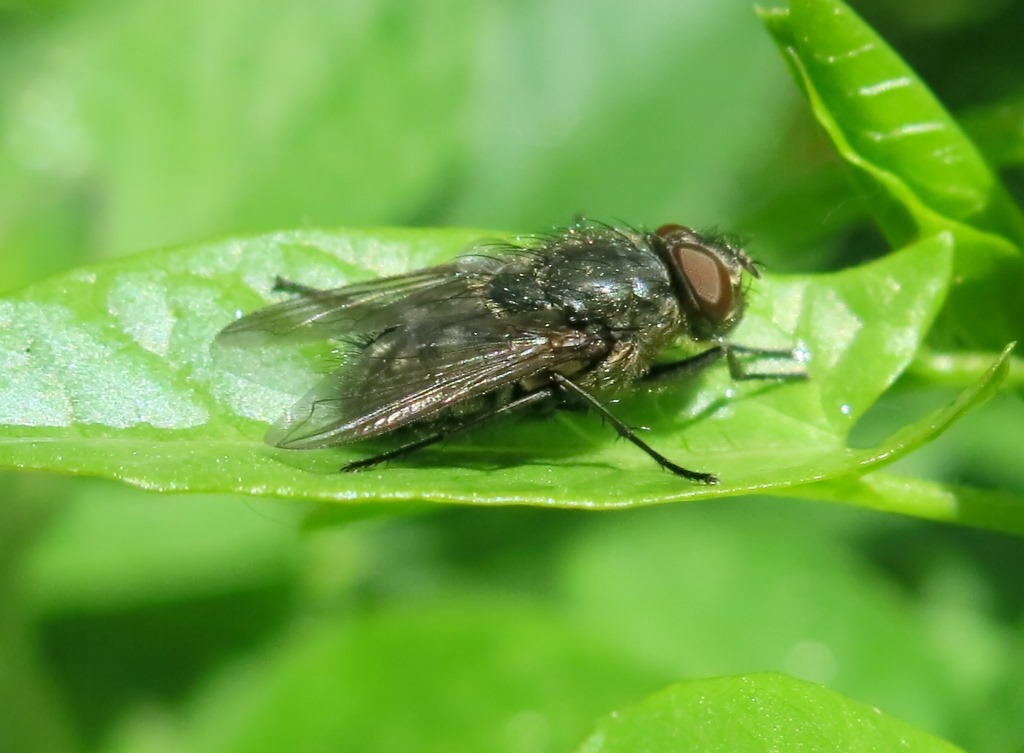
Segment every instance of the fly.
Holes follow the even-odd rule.
[[[251,334],[339,343],[343,364],[292,406],[267,434],[267,443],[289,449],[320,449],[383,436],[407,429],[419,432],[395,448],[345,465],[342,471],[354,471],[398,458],[496,418],[532,407],[587,407],[599,413],[622,436],[670,472],[699,483],[717,484],[714,474],[685,469],[651,447],[608,408],[605,401],[636,384],[693,374],[724,358],[734,379],[806,379],[802,369],[772,374],[746,370],[743,357],[795,359],[794,352],[748,348],[728,343],[725,336],[742,320],[745,302],[745,276],[759,277],[757,268],[737,244],[721,236],[670,223],[650,232],[579,220],[575,225],[518,245],[479,244],[451,263],[324,291],[279,278],[274,287],[295,297],[251,313],[223,328],[217,340],[242,345]],[[655,362],[660,352],[686,340],[708,347],[693,357],[669,363]]]

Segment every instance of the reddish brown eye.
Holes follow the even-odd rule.
[[[663,239],[679,233],[691,233],[692,231],[685,227],[677,224],[666,224],[659,227],[656,231],[656,235],[660,236]]]
[[[700,240],[695,232],[691,228],[676,224],[666,224],[661,226],[655,231],[655,235],[658,236],[670,246],[673,246],[686,243],[699,243]]]
[[[685,246],[676,251],[679,267],[692,292],[701,311],[707,318],[716,324],[723,324],[728,316],[732,307],[733,299],[732,285],[728,269],[718,257],[700,248]]]

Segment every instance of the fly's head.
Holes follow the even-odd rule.
[[[740,322],[744,311],[745,300],[744,273],[759,278],[759,272],[751,260],[741,249],[718,237],[701,233],[680,225],[667,224],[648,236],[650,243],[668,267],[680,306],[685,317],[689,336],[696,340],[704,341],[721,339]]]

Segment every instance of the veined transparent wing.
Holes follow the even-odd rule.
[[[574,362],[587,363],[608,348],[603,340],[584,331],[539,326],[534,322],[522,327],[514,321],[498,320],[480,309],[471,317],[466,310],[455,311],[443,326],[434,321],[387,331],[297,402],[267,434],[268,443],[291,449],[315,449],[378,436],[417,422],[434,419],[446,411],[505,386],[510,386]],[[423,339],[429,330],[432,339]]]
[[[394,316],[394,303],[424,291],[435,290],[434,298],[444,297],[445,291],[437,289],[452,285],[453,293],[462,289],[459,270],[455,263],[395,276],[366,281],[330,290],[305,289],[294,297],[246,315],[226,326],[217,336],[217,343],[228,345],[253,345],[270,338],[284,337],[293,340],[323,340],[343,338],[348,335],[357,335],[391,326],[387,319]]]

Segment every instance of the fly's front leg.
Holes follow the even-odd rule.
[[[748,359],[756,361],[760,359],[800,363],[794,352],[789,350],[753,348],[744,346],[722,343],[692,357],[669,363],[655,364],[644,377],[642,381],[661,381],[688,375],[695,375],[725,357],[732,378],[737,381],[768,380],[799,381],[808,379],[808,373],[802,368],[777,371],[761,371],[750,369],[746,363]]]
[[[673,462],[655,450],[645,442],[626,424],[617,417],[596,397],[564,375],[555,372],[551,376],[553,383],[559,386],[562,390],[575,396],[593,408],[611,424],[620,436],[638,447],[662,467],[676,474],[697,482],[708,484],[718,484],[718,478],[712,474],[689,470]]]
[[[717,345],[697,355],[678,361],[667,363],[658,363],[652,366],[644,377],[642,381],[661,381],[680,377],[688,374],[695,375],[717,362],[727,354],[724,346]]]

